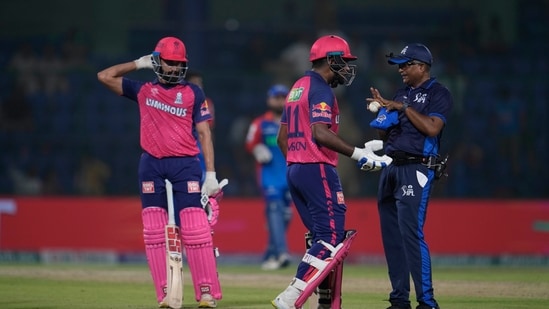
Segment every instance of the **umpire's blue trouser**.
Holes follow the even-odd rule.
[[[410,304],[409,296],[410,292],[410,274],[414,283],[417,301],[433,307],[437,306],[433,292],[431,264],[429,249],[424,237],[423,229],[426,217],[427,206],[434,176],[434,172],[421,164],[409,164],[405,165],[391,165],[381,171],[378,196],[378,206],[383,243],[392,289],[390,296],[391,303],[399,305],[406,305]]]

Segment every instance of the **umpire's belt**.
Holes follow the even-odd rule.
[[[394,151],[387,155],[393,159],[392,164],[398,166],[409,164],[416,164],[420,163],[425,165],[430,166],[435,163],[436,159],[435,157],[425,157],[400,151]]]

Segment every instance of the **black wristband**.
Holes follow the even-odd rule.
[[[405,112],[405,111],[409,106],[409,104],[405,102],[405,103],[402,104],[402,108],[400,110],[401,112]]]

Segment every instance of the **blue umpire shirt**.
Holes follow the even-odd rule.
[[[398,90],[393,99],[395,101],[406,103],[415,110],[420,113],[429,116],[435,116],[441,118],[445,125],[453,103],[449,90],[434,78],[430,78],[417,88],[407,86]],[[403,113],[399,113],[399,123],[391,128],[387,131],[387,139],[385,143],[385,153],[389,154],[396,151],[402,151],[414,155],[427,157],[430,156],[435,156],[439,154],[440,141],[442,134],[442,130],[437,136],[433,137],[426,136],[417,129]]]

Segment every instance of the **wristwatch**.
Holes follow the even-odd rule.
[[[405,112],[405,111],[409,106],[410,105],[406,102],[404,102],[401,109],[400,110],[401,112]]]

